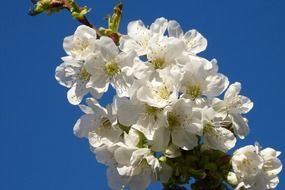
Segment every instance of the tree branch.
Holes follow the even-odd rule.
[[[85,7],[81,7],[73,0],[32,0],[33,4],[34,2],[34,7],[29,11],[29,15],[34,16],[39,14],[43,12],[47,12],[49,15],[60,11],[64,9],[68,10],[71,14],[73,18],[80,22],[80,23],[90,27],[97,31],[98,37],[100,37],[100,35],[99,31],[96,26],[89,21],[85,15],[91,10],[88,7],[84,6]]]

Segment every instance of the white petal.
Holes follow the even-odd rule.
[[[168,128],[164,127],[161,127],[157,129],[156,128],[153,139],[154,140],[150,141],[151,149],[155,151],[163,151],[167,148],[170,138],[170,132]]]
[[[231,100],[235,98],[235,97],[239,95],[241,88],[241,84],[238,82],[233,83],[235,84],[231,84],[225,93],[224,98],[226,100]]]
[[[212,100],[213,108],[215,111],[216,112],[215,117],[222,118],[220,119],[225,120],[228,115],[228,113],[227,106],[225,102],[217,98],[215,98]]]
[[[120,138],[123,132],[122,131],[119,127],[115,126],[105,126],[101,125],[94,130],[95,131],[89,132],[88,136],[89,142],[92,147],[96,148],[104,144],[110,146],[114,144],[115,143],[117,143],[122,139]]]
[[[66,37],[64,40],[63,45],[64,48],[67,54],[80,59],[87,53],[88,53],[94,50],[94,42],[97,38],[96,31],[88,26],[82,25],[78,27],[73,36]]]
[[[90,54],[86,59],[85,64],[84,66],[88,73],[92,74],[90,75],[95,75],[104,73],[105,71],[105,64],[104,57],[99,53],[95,54]]]
[[[283,167],[281,161],[277,158],[272,159],[270,162],[265,162],[265,163],[263,167],[264,171],[268,177],[269,178],[275,178],[277,174],[278,175],[281,172],[282,168]]]
[[[128,182],[128,178],[125,178],[118,173],[117,168],[116,168],[112,166],[110,166],[109,168],[108,166],[107,173],[108,183],[109,187],[113,190],[120,190],[124,189],[125,186]]]
[[[123,147],[119,147],[119,148],[115,150],[114,155],[115,158],[117,162],[121,165],[128,165],[130,164],[130,160],[133,152],[134,152],[135,149],[131,148],[130,149]]]
[[[126,73],[122,73],[114,77],[112,77],[111,82],[110,82],[113,87],[115,88],[116,92],[119,97],[129,97],[129,89],[131,85],[131,83],[128,83],[128,77],[124,74]]]
[[[84,138],[88,138],[88,133],[92,131],[97,127],[96,124],[96,120],[97,118],[92,114],[87,114],[85,115],[84,115],[78,120],[74,126],[73,130],[75,135],[81,138],[86,137]]]
[[[233,133],[230,131],[224,128],[220,127],[211,127],[208,132],[205,132],[204,136],[205,144],[211,148],[216,150],[220,150],[221,151],[226,152],[230,149],[234,147],[236,143],[236,139]]]
[[[91,108],[92,108],[93,112],[97,115],[104,116],[106,116],[107,112],[107,110],[99,104],[99,103],[96,99],[92,98],[87,98],[86,101],[87,105]]]
[[[138,169],[132,166],[119,166],[118,168],[117,166],[117,170],[119,174],[119,175],[124,176],[132,177],[133,175],[138,173],[140,173],[135,171],[138,170]]]
[[[151,31],[157,33],[161,35],[164,34],[164,33],[166,30],[168,23],[167,19],[166,19],[162,17],[157,19],[156,19],[154,23],[152,25],[151,23],[150,30]]]
[[[86,114],[94,114],[94,112],[91,107],[89,107],[85,105],[79,105],[80,110]]]
[[[75,82],[75,80],[74,76],[76,73],[76,68],[75,68],[69,63],[65,62],[56,67],[55,76],[56,79],[59,83],[60,84],[68,88],[71,88]]]
[[[152,174],[150,170],[151,169],[144,171],[143,173],[137,176],[132,177],[132,180],[131,180],[129,185],[131,190],[145,190],[147,187],[152,181]]]
[[[95,30],[94,29],[89,27],[85,25],[82,25],[78,26],[78,27],[75,32],[75,35],[81,35],[87,38],[95,38],[96,40],[97,35]]]
[[[272,148],[266,148],[262,150],[261,149],[260,154],[263,158],[263,159],[267,161],[274,158],[279,156],[281,153],[277,151]]]
[[[166,55],[165,56],[168,62],[171,62],[168,64],[175,64],[176,59],[177,59],[183,56],[182,52],[186,49],[186,47],[183,41],[179,39],[170,37],[167,41],[166,51]]]
[[[172,138],[172,143],[178,146],[184,150],[191,150],[198,145],[198,140],[196,136],[196,135],[193,134],[186,131],[182,128],[175,128],[172,132],[171,134]]]
[[[240,109],[239,107],[241,113],[248,113],[253,107],[253,102],[248,98],[244,96],[240,96],[241,105]]]
[[[177,21],[173,20],[171,20],[170,22],[169,20],[168,27],[168,32],[169,36],[179,38],[181,38],[183,34],[183,32],[180,25]]]
[[[144,23],[140,20],[136,20],[136,21],[129,22],[128,27],[127,25],[128,35],[131,37],[135,39],[137,39],[141,34],[143,32],[147,30],[145,26],[144,27]]]
[[[68,55],[71,55],[71,51],[73,47],[73,36],[67,36],[69,37],[65,37],[63,43],[63,47],[65,51]]]
[[[120,48],[123,52],[127,52],[136,51],[139,56],[146,54],[146,49],[139,44],[133,39],[128,36],[122,36],[120,39]]]
[[[84,83],[82,84],[79,80],[78,83],[75,83],[72,88],[70,88],[67,94],[67,98],[70,103],[74,105],[78,105],[82,101],[84,94],[85,96],[88,92],[88,88],[87,90],[85,85]]]
[[[206,78],[207,87],[205,91],[203,91],[203,94],[209,97],[213,97],[218,96],[223,93],[224,90],[228,87],[229,83],[228,79],[227,77],[219,73],[215,75],[211,75]]]
[[[184,34],[184,39],[186,44],[191,52],[195,54],[199,53],[205,50],[207,46],[207,42],[206,38],[205,38],[196,30],[190,30]]]
[[[100,37],[101,38],[94,43],[99,47],[100,51],[100,52],[104,58],[108,61],[110,61],[116,57],[119,53],[119,49],[111,38],[104,36]]]
[[[135,124],[138,118],[140,111],[140,107],[139,107],[133,104],[128,100],[123,104],[121,104],[118,108],[118,113],[117,111],[118,119],[119,123],[126,126],[132,126],[130,125]]]
[[[274,189],[276,188],[279,183],[279,179],[280,178],[276,177],[272,179],[271,179],[267,187],[267,188]]]
[[[113,152],[111,152],[107,146],[101,146],[103,147],[98,147],[95,149],[94,150],[94,154],[95,152],[97,162],[99,162],[100,163],[108,166],[112,164],[116,164],[116,159],[115,161]],[[115,148],[114,146],[113,150]]]
[[[230,116],[232,119],[234,131],[234,133],[242,139],[244,139],[248,134],[250,130],[248,126],[247,120],[243,118],[240,114],[231,114]]]
[[[129,147],[136,147],[138,144],[140,140],[140,136],[139,132],[135,129],[134,128],[130,128],[129,133],[125,133],[124,136],[125,145],[127,145]]]

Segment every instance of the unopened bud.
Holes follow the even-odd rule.
[[[236,174],[232,172],[229,172],[227,177],[227,181],[231,184],[233,185],[237,185],[238,184],[238,180]]]

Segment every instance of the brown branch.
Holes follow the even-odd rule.
[[[122,15],[123,4],[120,2],[114,7],[114,11],[112,16],[108,16],[108,28],[100,27],[99,29],[87,19],[86,15],[90,10],[88,7],[84,6],[85,7],[81,7],[74,1],[76,0],[31,0],[34,4],[33,10],[32,8],[29,13],[32,16],[34,16],[44,12],[47,12],[49,15],[60,11],[64,9],[69,11],[73,18],[80,22],[82,24],[88,26],[92,28],[96,31],[98,39],[101,36],[107,36],[111,38],[117,45],[119,44],[120,34],[118,31]]]
[[[73,18],[80,22],[82,24],[88,26],[92,28],[96,31],[98,37],[100,37],[100,35],[99,31],[96,26],[89,21],[85,15],[86,14],[88,13],[89,9],[86,7],[81,7],[73,0],[33,0],[35,1],[31,1],[35,4],[34,8],[28,13],[32,16],[34,16],[43,12],[48,12],[46,13],[51,14],[55,12],[59,12],[60,10],[64,9],[68,10],[71,14]]]
[[[97,34],[98,38],[100,35],[99,31],[96,26],[89,21],[85,15],[84,16],[76,18],[77,17],[73,17],[77,20],[82,24],[90,27],[94,29],[94,31],[95,29]],[[55,0],[55,1],[60,3],[64,5],[62,6],[65,7],[72,15],[72,9],[73,7],[71,3],[70,4],[70,0]],[[84,8],[80,7],[74,2],[81,12]]]

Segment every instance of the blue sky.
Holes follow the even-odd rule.
[[[45,15],[34,17],[27,16],[27,11],[31,3],[27,1],[1,1],[1,19],[0,34],[1,38],[0,57],[0,79],[1,83],[0,136],[0,190],[60,190],[84,190],[91,189],[108,190],[105,174],[105,167],[97,163],[89,148],[87,141],[75,137],[72,131],[73,125],[82,113],[78,108],[69,104],[66,98],[66,89],[58,84],[54,78],[54,71],[64,53],[62,43],[64,37],[73,33],[78,25],[66,12],[49,17]],[[208,39],[209,46],[202,55],[210,59],[215,57],[219,61],[220,71],[228,76],[231,82],[240,81],[243,85],[242,93],[251,98],[255,104],[254,108],[247,116],[251,128],[251,132],[247,139],[238,143],[238,147],[258,141],[265,147],[270,146],[282,151],[281,159],[285,161],[285,145],[284,141],[285,127],[284,121],[285,93],[285,65],[284,61],[285,27],[285,1],[279,0],[274,1],[260,0],[214,0],[183,0],[171,1],[159,0],[131,1],[123,0],[125,7],[121,30],[124,34],[128,22],[137,19],[142,19],[146,24],[150,24],[156,18],[161,16],[179,21],[185,30],[196,28]],[[88,16],[98,26],[105,25],[103,17],[111,12],[116,1],[110,0],[81,0],[80,3],[94,8]],[[277,190],[285,189],[285,176],[284,171],[280,176],[280,183]],[[160,189],[160,185],[154,185],[148,188],[152,190]],[[103,101],[107,102],[111,100],[108,94]]]

